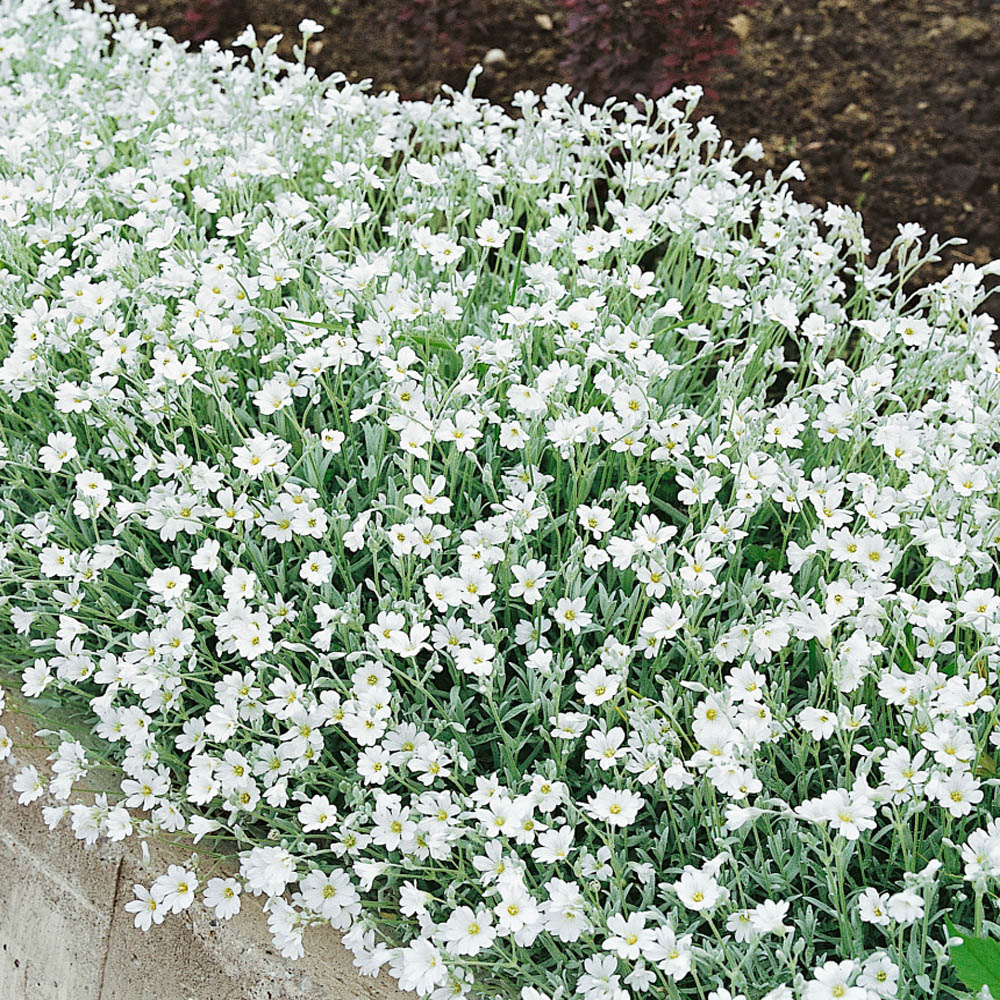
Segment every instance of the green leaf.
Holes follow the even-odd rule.
[[[780,569],[782,561],[782,551],[778,548],[756,544],[748,544],[744,550],[749,565],[757,566],[763,564],[773,569]]]
[[[984,986],[988,986],[994,997],[1000,998],[1000,941],[989,938],[977,938],[964,933],[952,925],[950,921],[946,921],[950,937],[957,937],[961,939],[961,944],[950,947],[950,958],[956,973],[966,987],[977,992]]]

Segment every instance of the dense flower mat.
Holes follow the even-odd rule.
[[[24,766],[14,780],[25,804],[48,793],[47,822],[69,822],[80,839],[194,835],[197,855],[136,887],[127,908],[144,929],[198,900],[226,919],[249,893],[264,895],[275,942],[289,959],[301,954],[314,924],[339,928],[365,975],[386,966],[402,987],[441,999],[476,991],[523,997],[864,1000],[950,995],[945,916],[980,933],[991,928],[1000,858],[996,805],[1000,373],[982,281],[1000,268],[957,267],[945,281],[908,296],[903,282],[939,245],[910,224],[872,267],[857,214],[797,203],[782,178],[750,179],[759,144],[734,149],[707,119],[691,125],[697,87],[637,106],[587,107],[560,86],[517,96],[517,118],[464,92],[413,104],[282,62],[245,32],[246,59],[212,46],[190,55],[159,31],[49,0],[0,2],[0,400],[4,672],[51,740],[51,776]]]

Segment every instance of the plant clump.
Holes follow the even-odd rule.
[[[700,88],[596,108],[561,85],[517,95],[517,118],[464,90],[419,103],[312,73],[303,60],[312,22],[292,64],[245,31],[241,58],[210,43],[190,54],[159,30],[55,0],[0,3],[0,310],[0,615],[6,685],[50,742],[50,769],[21,766],[14,787],[86,842],[183,834],[199,845],[188,863],[154,873],[125,906],[145,930],[198,901],[225,920],[262,895],[277,948],[294,960],[318,925],[339,929],[363,975],[387,967],[401,987],[436,999],[478,993],[534,1000],[917,998],[953,988],[944,916],[979,933],[995,925],[1000,836],[996,813],[1000,368],[982,282],[1000,267],[957,266],[945,280],[908,295],[907,279],[941,244],[910,224],[875,262],[855,212],[800,204],[787,186],[799,169],[753,179],[759,143],[734,148],[707,118],[691,123]],[[93,795],[93,777],[111,774],[112,788]]]

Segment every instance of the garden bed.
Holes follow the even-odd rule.
[[[314,74],[304,57],[323,26],[303,19],[289,63],[247,28],[227,51],[212,42],[193,54],[129,15],[105,19],[60,0],[0,6],[0,131],[5,135],[0,193],[0,692],[39,720],[34,736],[0,726],[0,759],[23,755],[11,784],[20,802],[87,845],[164,840],[185,852],[126,882],[125,918],[157,938],[164,920],[238,919],[261,898],[275,951],[295,963],[338,930],[363,975],[387,973],[422,996],[606,1000],[915,1000],[979,989],[964,956],[1000,945],[998,784],[1000,362],[987,305],[1000,262],[955,264],[938,282],[914,281],[942,247],[918,225],[902,225],[884,253],[871,255],[856,211],[796,201],[799,165],[762,173],[760,142],[732,143],[699,111],[700,87],[597,109],[558,84],[514,96],[514,111],[452,88],[432,104]]]

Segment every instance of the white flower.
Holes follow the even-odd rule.
[[[602,704],[614,698],[621,684],[619,677],[608,673],[603,666],[598,665],[592,668],[578,680],[575,686],[576,691],[582,696],[585,704],[594,706]]]
[[[16,774],[12,782],[14,791],[19,793],[18,800],[19,804],[24,805],[31,803],[43,794],[45,787],[34,765],[27,765]]]
[[[853,961],[828,961],[814,970],[813,979],[806,983],[803,995],[804,1000],[866,1000],[866,992],[864,988],[849,983],[858,970]]]
[[[337,810],[325,795],[314,795],[309,801],[302,804],[299,809],[298,818],[304,832],[311,832],[325,830],[337,820]]]
[[[685,935],[679,938],[671,926],[664,924],[656,929],[653,939],[644,951],[644,957],[655,963],[660,970],[676,982],[685,978],[691,970],[693,935]]]
[[[865,988],[879,997],[890,998],[897,994],[900,969],[889,957],[885,952],[876,952],[865,959],[861,972],[855,985]]]
[[[447,514],[453,506],[453,501],[443,494],[445,487],[445,477],[439,476],[435,479],[433,485],[428,485],[423,475],[417,475],[413,481],[413,492],[405,495],[403,499],[406,504],[411,507],[431,515],[440,515]]]
[[[147,585],[157,600],[166,601],[175,601],[183,596],[191,581],[191,577],[187,574],[183,574],[176,566],[154,570],[147,580]]]
[[[532,606],[540,600],[542,591],[550,581],[544,561],[531,559],[524,565],[514,565],[509,568],[515,580],[508,591],[511,597],[523,599],[527,605]]]
[[[395,949],[390,960],[390,971],[398,979],[400,989],[414,991],[427,995],[436,987],[443,983],[447,976],[447,967],[439,950],[430,942],[423,938],[413,940],[406,948]]]
[[[721,886],[711,873],[687,866],[681,876],[672,886],[681,902],[690,909],[697,911],[710,910],[721,900],[727,898],[728,890]]]
[[[496,219],[486,218],[476,227],[476,238],[479,245],[488,248],[500,247],[505,243],[510,231],[500,226]]]
[[[151,892],[142,885],[137,884],[132,887],[136,899],[130,901],[125,904],[126,911],[135,914],[134,921],[135,927],[144,931],[148,931],[154,923],[159,924],[163,922],[168,911],[158,902]]]
[[[202,896],[205,905],[212,910],[217,918],[227,920],[231,918],[240,912],[241,904],[240,895],[242,888],[238,880],[231,878],[214,877],[208,881]]]
[[[275,846],[253,847],[240,855],[240,872],[244,879],[246,886],[256,895],[263,893],[271,897],[280,895],[289,883],[297,880],[295,858],[282,848]]]
[[[787,900],[776,901],[772,900],[766,900],[755,907],[750,916],[750,920],[753,927],[758,933],[773,933],[782,935],[788,932],[790,928],[784,922],[788,912],[790,904]]]
[[[584,759],[596,760],[603,771],[615,766],[624,754],[622,747],[625,737],[624,730],[619,727],[615,727],[606,732],[599,730],[594,731],[587,738]]]
[[[654,938],[654,930],[646,928],[646,916],[641,913],[631,913],[627,917],[616,913],[609,916],[607,926],[609,934],[602,943],[603,948],[614,952],[620,958],[630,961],[634,961],[649,948]]]
[[[600,539],[603,534],[611,530],[614,526],[614,522],[610,515],[610,511],[600,506],[580,504],[577,508],[577,517],[582,527],[593,535],[596,539]]]
[[[360,897],[348,874],[340,868],[327,873],[316,869],[298,881],[303,903],[339,930],[348,929],[354,916],[360,911]]]
[[[198,882],[197,876],[178,865],[170,865],[166,874],[159,876],[152,884],[150,892],[166,913],[177,913],[189,907],[194,900]]]
[[[800,726],[811,735],[813,739],[820,740],[829,738],[836,731],[838,722],[836,714],[815,707],[808,707],[800,711],[797,718]]]
[[[829,791],[823,797],[824,807],[831,828],[848,840],[857,840],[863,830],[875,829],[875,807],[870,797],[863,791],[849,792],[843,789]]]
[[[560,599],[553,611],[553,616],[556,622],[567,631],[575,636],[579,635],[582,629],[590,625],[593,619],[593,615],[585,610],[587,601],[583,597],[572,599],[564,597]]]
[[[490,946],[495,938],[496,931],[493,925],[493,914],[488,910],[473,911],[470,907],[463,906],[456,909],[439,929],[440,939],[449,952],[456,955],[475,955]]]
[[[51,432],[47,438],[47,444],[39,450],[39,463],[49,472],[58,472],[65,465],[78,456],[75,437],[71,434],[60,432]]]
[[[603,785],[586,803],[585,810],[596,822],[606,823],[614,827],[625,827],[634,823],[640,810],[646,801],[638,794],[626,789],[614,789]]]
[[[887,905],[888,912],[891,919],[901,924],[908,925],[923,917],[925,905],[923,898],[912,889],[908,889],[890,896]]]
[[[329,555],[322,551],[314,551],[307,556],[300,567],[299,576],[308,583],[319,586],[329,581],[332,575],[332,561]]]
[[[191,568],[207,572],[213,572],[219,567],[219,554],[222,546],[216,539],[205,539],[191,558]]]
[[[324,429],[320,434],[320,440],[322,448],[326,451],[336,454],[340,453],[342,445],[346,438],[343,432],[338,430]]]
[[[579,886],[575,883],[553,878],[544,884],[549,897],[542,906],[545,929],[563,942],[574,942],[590,930],[591,925],[586,913],[584,898]]]
[[[968,771],[956,770],[945,776],[937,774],[929,781],[926,787],[927,794],[936,798],[941,807],[955,817],[961,817],[969,814],[977,804],[983,800],[984,794],[977,780]]]

